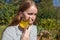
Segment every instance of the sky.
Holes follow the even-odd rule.
[[[58,7],[60,7],[60,0],[53,0],[53,6]]]

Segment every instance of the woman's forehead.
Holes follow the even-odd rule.
[[[32,6],[25,11],[28,13],[37,13],[37,8],[34,6]]]

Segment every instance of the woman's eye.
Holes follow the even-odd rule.
[[[28,15],[33,15],[33,13],[28,13]]]
[[[37,15],[36,13],[35,15]]]
[[[28,13],[28,15],[38,15],[35,13]]]

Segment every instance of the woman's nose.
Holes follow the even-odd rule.
[[[31,14],[30,19],[35,19],[35,17],[36,16],[32,15]]]
[[[31,18],[34,19],[35,17],[35,15],[32,15]]]

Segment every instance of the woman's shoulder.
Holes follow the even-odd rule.
[[[14,29],[18,26],[9,26],[4,30],[3,35],[3,39],[10,38],[11,38],[15,39],[16,37],[16,29]]]
[[[5,29],[8,30],[15,30],[15,27],[18,27],[16,26],[9,26]]]
[[[17,26],[8,26],[4,31],[4,33],[15,33],[16,29]]]
[[[34,28],[37,28],[37,26],[35,25],[30,25]]]
[[[37,26],[35,25],[31,25],[31,30],[34,30],[32,29],[37,30]]]

